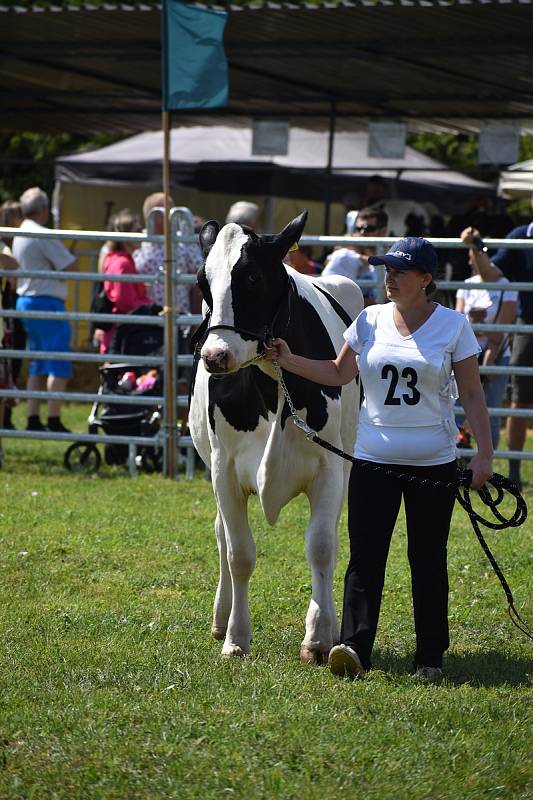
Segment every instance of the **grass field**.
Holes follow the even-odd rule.
[[[373,672],[357,683],[337,679],[324,668],[301,667],[298,658],[310,588],[301,539],[307,511],[304,497],[289,505],[275,529],[267,527],[254,500],[250,505],[259,554],[251,586],[251,608],[254,636],[252,657],[242,661],[222,662],[219,644],[209,637],[212,603],[217,577],[217,554],[213,531],[214,506],[210,486],[199,473],[195,481],[172,483],[156,475],[130,479],[124,469],[104,467],[92,480],[71,475],[62,469],[63,444],[4,440],[7,461],[0,475],[1,497],[0,798],[44,800],[198,798],[357,798],[361,800],[423,800],[532,799],[533,773],[531,754],[532,644],[509,623],[502,590],[479,546],[463,511],[456,507],[450,544],[450,613],[452,644],[446,663],[448,679],[442,686],[417,686],[409,675],[413,638],[404,524],[400,521],[391,552]],[[511,585],[520,611],[532,622],[533,610],[528,601],[532,525],[530,519],[522,529],[486,535]],[[347,548],[345,516],[334,592],[339,607]],[[86,411],[70,406],[64,413],[66,423],[85,431]],[[533,499],[533,462],[524,463],[525,495],[530,507]]]

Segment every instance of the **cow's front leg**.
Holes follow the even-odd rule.
[[[218,510],[215,525],[215,530],[219,554],[219,580],[214,603],[213,614],[212,634],[215,639],[220,640],[225,640],[232,603],[232,590],[231,579],[227,557],[226,535],[222,518]]]
[[[231,580],[232,598],[231,610],[228,621],[226,635],[222,651],[223,657],[238,656],[242,657],[250,654],[251,630],[248,602],[248,591],[249,581],[255,566],[256,550],[247,517],[247,501],[240,487],[226,485],[217,488],[216,493],[226,538],[227,563]]]
[[[300,656],[302,663],[325,663],[331,648],[339,639],[339,625],[333,598],[333,579],[337,556],[338,534],[338,523],[343,497],[343,480],[342,465],[339,469],[335,468],[322,472],[316,480],[309,495],[311,510],[311,517],[306,533],[306,555],[312,577],[312,595],[306,618],[306,632],[301,645]]]

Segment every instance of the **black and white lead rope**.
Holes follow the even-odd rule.
[[[477,538],[503,589],[507,599],[509,616],[513,624],[529,638],[533,640],[533,635],[515,607],[514,598],[508,583],[501,569],[480,530],[480,524],[493,530],[501,530],[521,526],[527,518],[527,507],[518,485],[496,472],[487,482],[497,491],[494,499],[486,485],[477,490],[483,503],[488,506],[497,521],[487,520],[474,510],[470,496],[470,484],[473,473],[469,470],[458,470],[458,479],[448,482],[422,478],[388,469],[384,465],[366,461],[358,461],[362,467],[378,472],[384,472],[387,476],[436,488],[455,489],[456,498],[468,515]],[[355,457],[341,450],[320,437],[298,414],[286,386],[281,369],[276,361],[272,361],[278,380],[291,413],[292,421],[304,434],[308,440],[353,463],[356,461]],[[506,491],[515,498],[516,506],[511,518],[505,518],[500,512],[498,508],[505,496]]]

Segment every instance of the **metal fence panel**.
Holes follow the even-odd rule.
[[[130,366],[142,365],[165,366],[165,353],[153,356],[123,356],[111,354],[101,355],[95,352],[36,352],[7,349],[1,352],[6,358],[69,360],[79,362],[119,364],[126,360]],[[126,444],[134,450],[139,445],[165,446],[164,427],[156,437],[131,437],[76,433],[68,434],[0,429],[0,437],[23,439],[76,441],[89,443]],[[144,404],[165,409],[165,397],[144,397],[97,393],[69,392],[61,393],[33,392],[17,390],[0,390],[0,397],[25,399],[57,399],[73,402],[110,402],[126,406]],[[130,315],[94,314],[79,311],[51,312],[23,312],[12,310],[0,310],[0,318],[41,319],[65,319],[77,324],[81,322],[120,322],[164,326],[164,317],[135,317],[134,321]],[[0,227],[0,237],[22,236],[32,238],[101,242],[110,238],[110,231],[51,230],[44,232],[22,231],[17,228]],[[387,245],[397,242],[397,237],[303,236],[300,241],[301,245],[344,246],[348,244]],[[191,222],[184,209],[173,209],[172,244],[197,243],[197,236],[192,233]],[[34,270],[24,272],[24,276],[31,277],[95,283],[104,280],[101,272],[59,272]],[[533,325],[517,324],[508,325],[488,324],[473,324],[474,331],[481,333],[496,332],[533,334]],[[533,376],[533,367],[492,366],[480,368],[481,374],[501,374]],[[484,239],[488,248],[528,249],[533,247],[533,240]],[[112,232],[113,240],[140,243],[145,241],[163,243],[163,235]],[[113,275],[113,281],[129,283],[164,283],[164,273],[162,269],[160,275]],[[357,281],[361,288],[375,288],[379,301],[384,301],[383,280],[384,270],[377,269],[376,278]],[[492,416],[508,416],[533,417],[533,410],[523,409],[494,408],[488,410]],[[427,238],[437,248],[458,249],[465,247],[461,239]],[[175,326],[189,327],[201,323],[201,315],[176,315]],[[533,458],[533,451],[497,451],[495,455],[502,458]],[[437,281],[437,289],[455,290],[466,286],[462,281]],[[533,283],[511,282],[506,285],[506,290],[533,291]],[[501,289],[501,285],[493,281],[476,284],[467,284],[471,290]],[[193,275],[176,275],[173,270],[173,282],[191,285],[197,281]],[[191,367],[192,355],[178,355],[175,360],[178,366]],[[192,440],[186,436],[178,436],[176,446],[188,448],[192,453]],[[17,274],[10,270],[0,270],[0,277],[13,277]],[[177,396],[178,405],[185,406],[188,399],[185,395]],[[460,450],[457,454],[471,456],[476,451]],[[131,475],[135,471],[130,453],[129,463]],[[189,457],[187,476],[192,477]],[[458,406],[457,415],[464,413]]]

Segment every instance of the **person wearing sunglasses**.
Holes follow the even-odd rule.
[[[337,274],[349,278],[355,282],[359,279],[373,278],[373,270],[368,261],[369,257],[377,254],[375,245],[365,246],[359,245],[347,245],[335,250],[328,258],[322,274],[327,275]],[[364,237],[378,237],[387,235],[387,228],[388,220],[387,215],[384,211],[374,208],[365,208],[358,213],[355,219],[355,224],[347,226],[347,234]],[[375,304],[375,294],[372,288],[362,287],[365,306]]]

